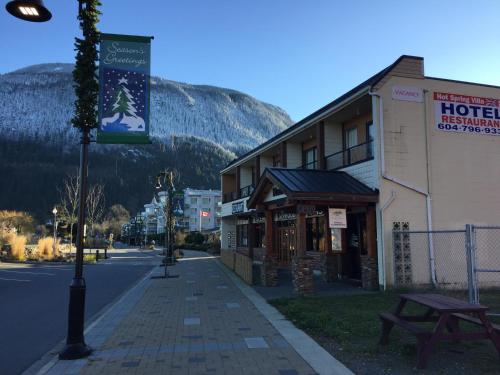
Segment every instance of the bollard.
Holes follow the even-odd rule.
[[[108,258],[107,255],[108,248],[106,246],[104,250],[105,251],[104,255],[104,259],[107,259]]]
[[[96,262],[98,262],[99,258],[99,249],[96,249],[95,258],[96,258]]]

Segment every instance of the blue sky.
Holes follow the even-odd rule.
[[[500,30],[499,26],[500,2],[496,0],[421,0],[417,1],[369,0],[338,1],[334,0],[142,0],[104,0],[99,28],[104,32],[155,36],[152,47],[152,73],[168,79],[197,84],[207,84],[235,89],[284,108],[296,122],[335,98],[391,63],[403,53],[425,57],[425,74],[432,76],[500,85]],[[45,4],[53,12],[53,18],[49,23],[33,24],[14,19],[2,8],[0,12],[0,74],[28,65],[47,62],[73,62],[73,38],[79,32],[76,21],[77,0],[45,0]]]

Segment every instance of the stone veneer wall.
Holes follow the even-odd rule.
[[[292,261],[292,273],[294,288],[295,292],[301,295],[310,295],[314,293],[314,286],[313,275],[312,262],[313,258],[309,256],[296,256]]]
[[[307,256],[311,257],[311,266],[313,270],[317,270],[322,271],[323,267],[324,258],[324,254],[323,252],[311,251],[307,251],[306,254]]]
[[[379,286],[378,281],[378,266],[377,259],[364,255],[366,256],[361,256],[361,264],[362,286],[364,289],[371,290],[378,290]]]

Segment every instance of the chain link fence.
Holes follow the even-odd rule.
[[[467,289],[468,285],[467,268],[467,258],[465,249],[466,243],[466,230],[451,230],[447,231],[393,231],[394,247],[394,258],[395,282],[397,286],[434,286],[439,288],[456,289]]]
[[[480,303],[480,291],[500,289],[500,226],[484,226],[466,225],[463,230],[423,231],[393,230],[393,242],[394,278],[396,287],[431,287],[440,289],[440,292],[456,295],[462,295],[472,303]]]

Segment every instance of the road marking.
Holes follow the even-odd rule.
[[[56,274],[51,273],[39,272],[21,271],[5,270],[0,269],[0,272],[12,273],[25,274],[40,275],[53,276]]]
[[[25,282],[30,282],[31,280],[16,279],[0,278],[0,280],[10,281]]]

